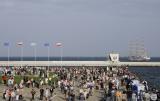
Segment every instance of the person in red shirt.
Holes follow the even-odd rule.
[[[5,85],[7,82],[7,76],[4,74],[2,77],[2,79]]]

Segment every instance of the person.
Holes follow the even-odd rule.
[[[75,95],[72,91],[71,98],[72,96],[72,101],[75,101]]]
[[[3,99],[7,99],[5,97],[6,93],[6,89],[4,89],[3,94]]]
[[[138,96],[138,101],[143,101],[143,91],[141,89],[140,92]]]
[[[32,100],[34,100],[34,99],[36,92],[34,89],[31,90]]]
[[[14,90],[12,90],[11,93],[11,101],[14,101],[16,95]]]
[[[54,88],[52,86],[50,89],[51,98],[52,97],[54,90]]]
[[[102,80],[101,79],[100,84],[101,89],[105,88],[104,87],[104,84]]]
[[[145,87],[145,91],[148,91],[148,86],[147,81],[144,80],[143,83]]]
[[[19,100],[23,100],[23,86],[21,84],[18,92],[19,92]]]
[[[58,80],[58,88],[62,87],[61,86],[61,82],[62,81]]]
[[[123,91],[122,97],[122,101],[127,101],[127,96],[126,91]],[[134,99],[133,101],[135,101]]]
[[[67,101],[72,101],[72,99],[71,92],[68,92],[68,96]]]
[[[158,89],[156,93],[157,93],[157,99],[160,99],[160,91]]]
[[[83,91],[81,94],[80,92],[79,99],[81,101],[85,100],[85,96]]]
[[[62,81],[61,80],[60,87],[62,93],[64,90],[64,85]]]
[[[152,101],[157,101],[157,94],[154,92],[152,92],[150,96],[151,100]]]
[[[45,91],[45,97],[47,101],[49,97],[49,89],[47,87]]]
[[[66,98],[68,87],[66,85],[64,88],[65,99]]]
[[[43,100],[44,93],[44,89],[42,87],[40,90],[40,100]]]
[[[5,73],[2,77],[2,79],[5,85],[6,83],[7,85],[7,77]]]
[[[127,97],[128,101],[132,101],[132,91],[130,87],[127,92]]]
[[[122,92],[118,90],[117,90],[115,94],[116,96],[116,101],[121,101],[122,99]]]
[[[8,97],[9,97],[8,101],[11,101],[11,94],[12,92],[10,88],[8,91]]]
[[[135,92],[133,92],[132,95],[132,101],[137,101],[137,96]]]
[[[16,101],[19,101],[19,96],[20,95],[16,94]]]
[[[144,94],[144,101],[150,101],[150,95],[147,90]]]
[[[111,91],[111,101],[114,101],[115,99],[115,90],[113,88]]]

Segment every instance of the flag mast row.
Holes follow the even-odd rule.
[[[25,44],[21,41],[16,43],[17,46],[21,46]],[[61,47],[62,47],[62,43],[58,42],[54,44],[56,45],[54,46]],[[32,42],[31,41],[30,46],[37,46],[37,43],[36,42]],[[8,42],[4,42],[3,45],[5,46],[9,46],[12,45]],[[48,47],[50,46],[50,43],[44,43],[43,46]]]
[[[37,64],[37,62],[36,64],[37,58],[37,48],[36,50],[37,43],[33,42],[31,44],[30,42],[30,47],[31,45],[34,49],[34,54],[35,68]],[[8,60],[7,58],[8,63],[8,67],[9,67],[10,55],[10,46],[9,48],[10,44],[9,42],[5,42],[4,45],[5,46],[7,47],[7,54]],[[60,58],[62,64],[63,58],[63,50],[62,43],[59,42],[55,44],[57,47],[60,47]],[[50,46],[49,48],[50,44],[48,43],[44,43],[44,46],[47,47],[47,51],[48,63],[48,69],[49,67],[49,63],[50,59],[49,61],[50,57]],[[21,60],[20,58],[21,62],[21,66],[22,68],[23,56],[23,42],[18,42],[17,44],[21,49],[21,53],[20,51],[21,55]]]

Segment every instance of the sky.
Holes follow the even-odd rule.
[[[61,42],[63,45],[63,56],[102,56],[104,57],[112,51],[117,52],[122,56],[128,56],[129,42],[138,40],[142,41],[146,48],[149,56],[160,56],[160,48],[159,44],[160,32],[160,0],[0,0],[0,56],[7,56],[7,47],[2,46],[4,42],[10,42],[10,56],[20,56],[20,47],[15,46],[17,42],[23,41],[24,52],[24,56],[34,56],[34,49],[30,45],[31,42],[36,42],[37,44],[36,48],[38,56],[47,56],[47,48],[43,44],[47,42],[50,43],[50,56],[60,56],[60,48],[55,46],[55,42]]]

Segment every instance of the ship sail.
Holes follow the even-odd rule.
[[[144,46],[144,42],[136,40],[135,42],[131,42],[129,45],[129,60],[132,61],[149,61],[150,59],[151,58],[147,56],[147,54],[146,50]]]

